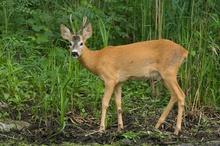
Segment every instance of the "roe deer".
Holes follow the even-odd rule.
[[[181,129],[182,115],[184,107],[184,101],[185,95],[184,93],[178,84],[177,79],[177,73],[180,66],[185,57],[188,55],[188,51],[179,45],[169,40],[164,39],[147,41],[134,43],[126,45],[116,46],[109,46],[103,49],[97,51],[93,51],[88,49],[85,44],[86,40],[91,37],[92,33],[92,28],[90,23],[85,27],[86,20],[84,16],[82,25],[80,30],[76,33],[72,25],[72,18],[70,14],[70,22],[72,27],[73,35],[68,28],[61,24],[61,34],[63,38],[69,41],[71,45],[70,47],[72,51],[72,56],[78,60],[86,69],[98,76],[103,80],[105,85],[104,94],[102,101],[102,110],[101,121],[99,131],[102,132],[105,130],[105,125],[106,111],[111,97],[113,92],[118,115],[118,131],[121,131],[123,128],[122,113],[121,100],[121,86],[122,82],[128,79],[139,79],[141,80],[149,78],[155,77],[161,80],[165,87],[170,91],[171,97],[169,102],[166,108],[160,118],[155,127],[159,128],[166,118],[169,113],[175,102],[178,102],[178,110],[177,121],[175,129],[174,134],[178,135],[178,134]]]

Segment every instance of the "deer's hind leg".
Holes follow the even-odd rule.
[[[114,92],[114,97],[117,110],[118,120],[118,132],[120,132],[123,128],[122,112],[121,101],[121,83],[117,83],[119,84],[116,84]]]
[[[161,125],[165,120],[173,106],[173,105],[177,100],[178,102],[178,114],[177,119],[176,128],[174,132],[174,134],[178,135],[180,130],[181,130],[182,117],[184,106],[184,101],[185,95],[181,88],[180,87],[177,81],[176,76],[175,77],[163,78],[163,82],[166,87],[169,91],[171,95],[170,101],[169,102],[166,108],[161,116],[158,121],[158,122],[155,127],[158,128],[161,126]]]

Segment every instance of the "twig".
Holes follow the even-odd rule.
[[[97,130],[93,130],[93,131],[87,134],[85,134],[86,137],[93,134],[98,133],[99,133],[101,132]]]
[[[11,137],[7,135],[3,134],[0,133],[0,136],[6,137],[14,140],[18,140],[18,139]]]

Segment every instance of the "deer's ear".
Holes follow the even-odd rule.
[[[61,29],[61,34],[64,39],[71,40],[72,33],[70,31],[67,27],[62,24],[61,23],[60,31]]]
[[[88,38],[90,38],[92,34],[92,27],[90,23],[83,29],[83,34],[82,35],[84,39],[85,42]]]

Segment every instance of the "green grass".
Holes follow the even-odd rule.
[[[219,1],[215,0],[211,1],[183,1],[173,0],[172,3],[164,0],[160,1],[149,0],[133,1],[100,1],[91,3],[85,0],[78,0],[73,2],[68,0],[60,1],[49,1],[45,3],[39,0],[25,1],[22,4],[12,0],[8,1],[4,0],[0,3],[1,22],[0,23],[1,32],[0,43],[0,100],[6,102],[17,114],[15,118],[21,119],[26,110],[30,111],[29,115],[32,121],[45,121],[54,119],[62,129],[65,125],[65,115],[66,111],[70,111],[76,115],[80,114],[83,117],[91,114],[100,120],[101,105],[101,101],[103,94],[103,84],[98,78],[86,70],[75,60],[71,56],[68,49],[68,43],[61,38],[59,29],[61,22],[69,27],[69,15],[73,14],[74,27],[78,29],[81,24],[83,16],[87,16],[93,27],[93,35],[87,42],[87,46],[94,51],[108,45],[118,45],[147,40],[162,38],[170,39],[183,46],[189,51],[189,55],[181,66],[178,76],[178,80],[186,95],[186,110],[202,109],[205,107],[210,107],[214,109],[219,109],[220,103],[219,77],[220,67],[219,46],[220,42],[219,29],[220,21],[219,17],[220,7]],[[123,83],[123,96],[127,98],[137,97],[138,98],[150,97],[150,100],[165,102],[169,99],[169,93],[164,89],[160,83],[150,82],[146,83],[138,81]],[[115,109],[113,105],[109,112],[112,113]],[[126,104],[123,106],[125,110],[129,110]],[[130,105],[129,100],[125,100],[127,104]],[[163,98],[161,92],[167,97]]]

